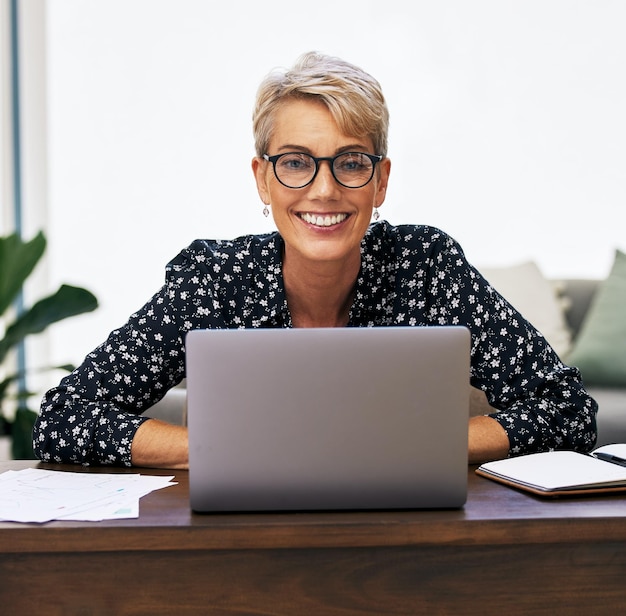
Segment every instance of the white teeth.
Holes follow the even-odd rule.
[[[304,221],[310,224],[323,227],[327,227],[338,224],[342,222],[347,218],[347,214],[327,215],[325,216],[315,215],[307,213],[303,213],[299,215]]]

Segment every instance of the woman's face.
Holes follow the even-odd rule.
[[[384,201],[390,168],[390,160],[384,159],[378,165],[372,181],[360,188],[346,188],[334,179],[328,162],[319,162],[319,170],[313,182],[302,188],[293,189],[283,185],[276,179],[271,162],[255,157],[252,164],[259,194],[264,203],[270,204],[276,226],[285,242],[286,256],[321,262],[340,262],[359,255],[361,241],[371,220],[373,208],[381,205]],[[276,114],[273,135],[266,153],[271,156],[289,152],[302,152],[317,157],[332,157],[344,152],[359,152],[375,154],[370,138],[354,138],[341,132],[327,109],[322,103],[308,100],[293,100],[283,104]]]

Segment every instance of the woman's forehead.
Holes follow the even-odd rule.
[[[372,146],[371,139],[367,137],[356,137],[352,135],[345,134],[340,128],[330,112],[322,102],[306,99],[295,99],[283,102],[275,112],[270,143],[271,151],[294,149],[317,149],[317,147],[330,148],[334,151],[352,147],[359,150],[366,149],[371,150]]]

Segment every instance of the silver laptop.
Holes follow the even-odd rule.
[[[212,330],[191,330],[186,339],[190,485],[190,506],[196,512],[456,508],[464,505],[467,491],[467,459],[470,333],[465,327],[438,327]]]

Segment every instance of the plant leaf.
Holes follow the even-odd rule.
[[[46,239],[41,231],[32,240],[25,242],[15,233],[5,237],[0,237],[0,271],[2,275],[0,279],[0,316],[4,313],[16,298],[22,286],[44,253],[46,245]]]
[[[50,325],[66,318],[94,310],[98,305],[97,300],[93,294],[85,289],[68,285],[62,285],[56,293],[39,301],[17,318],[6,330],[4,338],[0,342],[0,364],[10,349],[28,335],[42,332]]]

